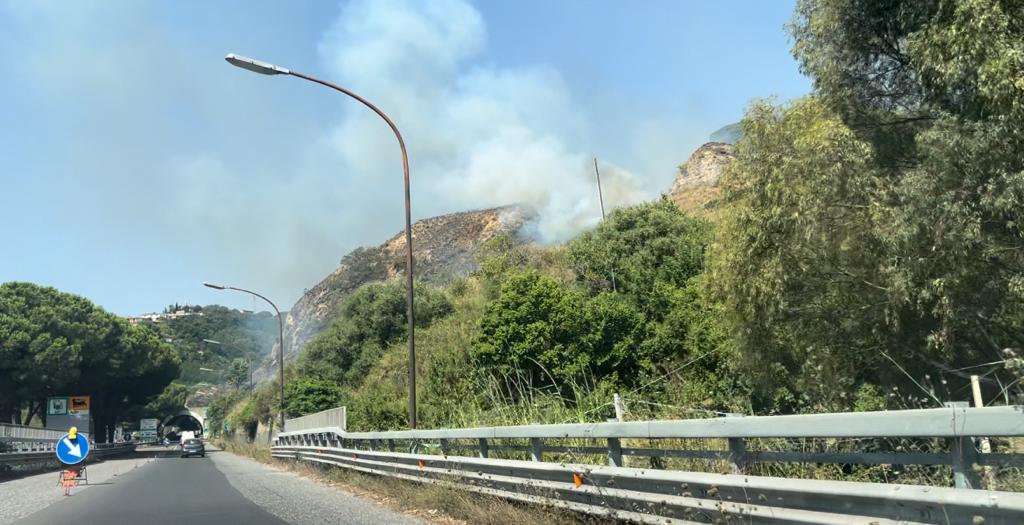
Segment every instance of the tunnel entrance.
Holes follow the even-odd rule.
[[[203,434],[203,425],[198,419],[189,414],[180,414],[171,417],[164,421],[163,426],[163,436],[173,442],[179,440],[182,431],[193,431],[197,438]]]

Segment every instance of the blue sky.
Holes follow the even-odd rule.
[[[278,2],[274,1],[82,2],[0,0],[0,60],[6,71],[0,90],[6,113],[0,128],[0,281],[32,281],[83,295],[122,316],[156,310],[172,302],[219,303],[246,308],[260,307],[247,298],[201,288],[202,280],[219,281],[262,291],[286,308],[336,266],[341,256],[359,245],[376,245],[402,229],[401,171],[397,149],[386,127],[366,109],[327,90],[290,78],[257,76],[229,66],[221,59],[227,51],[250,55],[347,85],[388,111],[403,131],[411,153],[414,218],[518,201],[538,211],[537,236],[545,242],[559,242],[594,224],[598,214],[587,162],[597,155],[608,178],[606,198],[612,206],[636,203],[668,190],[676,167],[718,127],[738,120],[752,98],[771,96],[786,100],[809,92],[810,82],[800,75],[783,28],[792,14],[793,2],[733,1],[429,1]]]

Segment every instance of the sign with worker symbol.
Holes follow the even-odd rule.
[[[85,460],[89,453],[90,449],[88,438],[78,433],[76,428],[72,427],[68,434],[66,434],[58,441],[56,449],[56,455],[61,462],[66,465],[72,465],[77,464]]]

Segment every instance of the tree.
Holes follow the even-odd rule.
[[[591,295],[586,311],[593,327],[620,327],[603,335],[594,355],[619,356],[608,369],[608,377],[624,384],[643,383],[653,389],[666,388],[665,376],[678,377],[683,372],[688,385],[700,383],[697,377],[714,376],[724,383],[730,381],[727,361],[731,358],[723,344],[724,340],[719,309],[710,306],[702,285],[708,250],[714,234],[712,226],[708,221],[687,215],[669,201],[663,200],[616,210],[594,230],[584,233],[569,243],[568,253],[578,281]],[[731,402],[707,390],[697,398],[685,401],[711,406],[732,406]],[[635,313],[626,314],[627,304]],[[614,274],[616,287],[610,286]]]
[[[1024,266],[1024,155],[1024,18],[1021,3],[1015,0],[907,1],[879,2],[834,0],[800,3],[794,25],[795,52],[805,71],[815,77],[816,93],[862,139],[869,143],[884,172],[877,197],[883,202],[877,231],[888,251],[879,271],[886,279],[894,320],[902,325],[924,323],[930,360],[938,370],[955,358],[1000,359],[999,349],[1024,344],[1020,329],[1024,302],[1020,276]],[[897,133],[903,140],[888,140]],[[842,74],[849,67],[856,74]]]
[[[93,397],[90,409],[93,420],[93,433],[99,443],[112,438],[114,426],[118,418],[132,408],[144,405],[159,394],[179,374],[179,362],[173,350],[147,328],[135,326],[102,310],[83,298],[38,285],[14,282],[0,285],[0,378],[0,392],[5,418],[18,413],[26,403],[30,411],[24,423],[35,413],[40,414],[46,397],[52,395],[83,394]]]
[[[227,382],[235,387],[236,391],[240,389],[244,386],[248,387],[250,380],[250,370],[248,361],[243,358],[237,358],[232,361],[227,373]]]
[[[342,395],[341,387],[336,382],[314,377],[301,377],[286,384],[285,393],[287,414],[291,417],[297,417],[333,408],[340,406]]]
[[[189,393],[188,387],[181,383],[173,382],[166,387],[162,393],[155,399],[146,404],[144,410],[146,417],[153,416],[162,418],[167,416],[174,415],[185,409],[185,403]]]
[[[547,387],[570,391],[572,385],[584,385],[596,377],[630,384],[638,378],[642,369],[651,366],[653,359],[641,351],[641,343],[646,333],[645,318],[627,300],[609,293],[588,300],[582,293],[568,288],[536,270],[521,270],[505,276],[498,299],[488,305],[470,353],[475,365],[486,373],[504,381],[520,383],[520,388]]]
[[[820,409],[850,405],[861,383],[885,384],[923,382],[929,373],[949,378],[950,390],[965,380],[961,366],[1002,359],[999,349],[1024,345],[1024,296],[1020,276],[1024,266],[1024,156],[1024,97],[1024,22],[1019,2],[994,0],[934,1],[801,0],[791,29],[795,38],[794,53],[816,86],[812,97],[783,108],[759,102],[748,112],[734,165],[722,176],[726,217],[715,244],[712,283],[722,301],[732,340],[759,373],[776,407],[817,404]]]
[[[242,395],[237,392],[233,392],[215,397],[210,403],[206,411],[206,426],[214,435],[218,435],[223,431],[228,420],[228,416]]]
[[[300,375],[320,377],[339,382],[358,384],[368,369],[389,344],[407,338],[407,326],[405,284],[396,280],[383,283],[372,283],[362,287],[341,302],[337,317],[326,330],[313,340],[298,360]],[[417,283],[415,299],[416,322],[418,327],[428,326],[433,320],[448,315],[453,307],[443,293]]]
[[[617,289],[626,295],[649,316],[661,316],[662,309],[652,298],[663,284],[681,288],[690,279],[703,271],[706,250],[712,238],[712,227],[707,221],[687,216],[667,199],[616,210],[595,229],[584,233],[569,243],[568,249],[570,261],[575,269],[578,281],[594,293],[612,289],[610,276],[615,275]]]
[[[709,282],[725,307],[727,330],[763,394],[770,396],[769,405],[792,409],[797,391],[818,402],[849,393],[856,375],[877,369],[881,355],[872,350],[881,342],[874,329],[885,322],[882,293],[875,274],[882,245],[873,232],[871,150],[817,100],[807,98],[783,109],[766,102],[753,105],[743,122],[744,136],[737,145],[736,159],[722,174],[723,212],[714,248]],[[821,358],[830,362],[830,376],[824,382],[818,373]]]

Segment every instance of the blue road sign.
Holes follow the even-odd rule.
[[[90,446],[88,440],[85,436],[78,434],[75,439],[70,439],[69,434],[65,434],[59,441],[56,448],[56,455],[61,462],[68,465],[72,465],[80,463],[87,457],[90,450]]]

